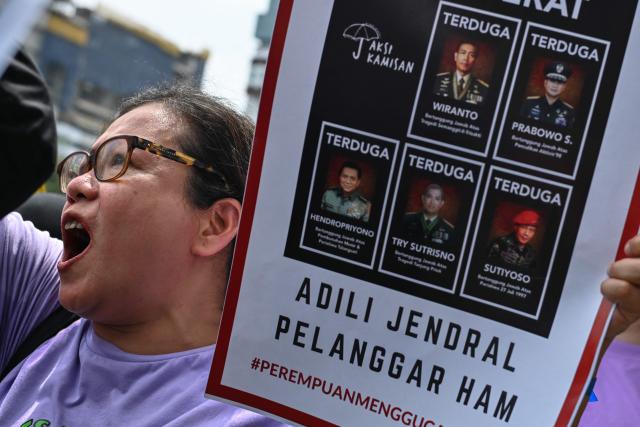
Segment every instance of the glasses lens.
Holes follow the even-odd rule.
[[[95,160],[95,173],[98,180],[108,180],[112,179],[120,174],[126,166],[127,161],[128,145],[127,140],[123,138],[115,138],[103,143],[97,150]]]
[[[60,172],[60,183],[61,191],[66,194],[68,184],[76,177],[85,173],[90,169],[89,160],[89,154],[82,152],[78,152],[70,155],[64,160]]]

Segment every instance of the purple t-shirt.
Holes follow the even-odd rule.
[[[614,340],[605,353],[598,371],[592,397],[585,410],[580,421],[579,427],[602,427],[606,426],[625,427],[635,427],[640,426],[640,346],[617,340]]]
[[[258,414],[205,398],[204,392],[215,345],[166,355],[136,355],[124,352],[96,335],[89,321],[80,319],[43,344],[14,369],[0,384],[0,426],[19,426],[32,420],[28,425],[71,426],[81,425],[116,426],[279,426],[283,424]],[[56,308],[58,280],[56,265],[62,249],[61,243],[22,221],[18,214],[11,214],[0,221],[0,370],[4,367],[13,352],[34,326]]]

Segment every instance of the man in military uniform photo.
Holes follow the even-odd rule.
[[[419,212],[409,213],[404,216],[402,223],[402,232],[405,238],[425,244],[436,244],[443,245],[450,244],[454,235],[454,226],[439,215],[440,212],[445,202],[445,195],[441,186],[437,184],[431,184],[426,187],[421,196],[422,210]]]
[[[572,73],[572,69],[564,63],[560,62],[551,62],[544,67],[544,95],[528,97],[523,104],[521,111],[523,117],[549,125],[553,125],[558,127],[569,128],[573,126],[575,118],[574,107],[560,98],[566,88],[567,82]]]
[[[371,204],[358,190],[361,182],[362,174],[361,167],[356,163],[351,161],[347,161],[342,164],[339,174],[339,186],[326,190],[322,196],[321,207],[324,210],[351,218],[360,220],[365,222],[369,221],[371,208]]]
[[[440,96],[450,98],[470,104],[481,105],[486,98],[489,87],[487,83],[479,79],[472,74],[475,63],[478,56],[478,47],[472,42],[464,41],[459,43],[454,55],[455,71],[451,72],[440,73],[436,76],[434,88],[434,94]]]
[[[494,240],[490,246],[488,255],[488,259],[492,261],[500,261],[513,266],[523,268],[534,268],[536,263],[536,251],[530,243],[536,233],[540,218],[540,216],[535,210],[524,210],[515,215],[512,220],[514,231],[508,235],[500,237]]]

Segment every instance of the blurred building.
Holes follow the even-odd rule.
[[[176,45],[162,36],[102,6],[94,10],[77,7],[70,1],[52,1],[45,14],[25,43],[25,47],[40,66],[50,87],[57,111],[58,120],[72,125],[90,134],[98,134],[113,115],[122,98],[129,96],[143,87],[166,81],[188,81],[199,87],[202,81],[204,67],[208,57],[208,51],[197,53],[183,51]]]
[[[248,87],[247,88],[248,99],[246,113],[255,120],[257,116],[259,104],[259,100],[263,84],[265,73],[267,59],[276,17],[279,0],[270,0],[269,9],[265,13],[258,16],[255,34],[255,36],[259,41],[259,46],[252,60]]]

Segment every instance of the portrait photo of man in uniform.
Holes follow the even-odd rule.
[[[440,73],[436,75],[433,93],[438,96],[449,98],[469,104],[480,105],[485,101],[489,88],[489,84],[477,77],[474,73],[475,66],[480,54],[478,42],[466,40],[458,43],[453,54],[453,62],[454,70]],[[449,52],[445,53],[448,61],[450,57]]]
[[[430,183],[423,191],[420,198],[421,202],[421,211],[417,212],[413,212],[405,214],[402,220],[402,233],[405,238],[425,244],[447,245],[452,243],[454,236],[454,225],[449,222],[441,216],[441,212],[446,202],[445,193],[441,185],[434,183]]]
[[[543,95],[527,97],[522,106],[521,111],[521,116],[548,125],[570,129],[573,127],[575,119],[575,111],[574,106],[562,99],[573,71],[569,65],[563,62],[554,61],[546,64],[544,68]]]
[[[504,235],[497,238],[490,244],[488,255],[490,261],[506,263],[514,267],[531,269],[536,267],[536,251],[532,244],[540,223],[540,214],[536,211],[531,209],[527,209],[519,212],[512,218],[513,230],[510,234]]]
[[[338,186],[327,189],[323,194],[321,202],[321,209],[333,213],[365,222],[369,222],[371,210],[371,203],[368,199],[364,197],[360,190],[363,176],[362,169],[358,163],[349,160],[342,163],[338,175]]]

